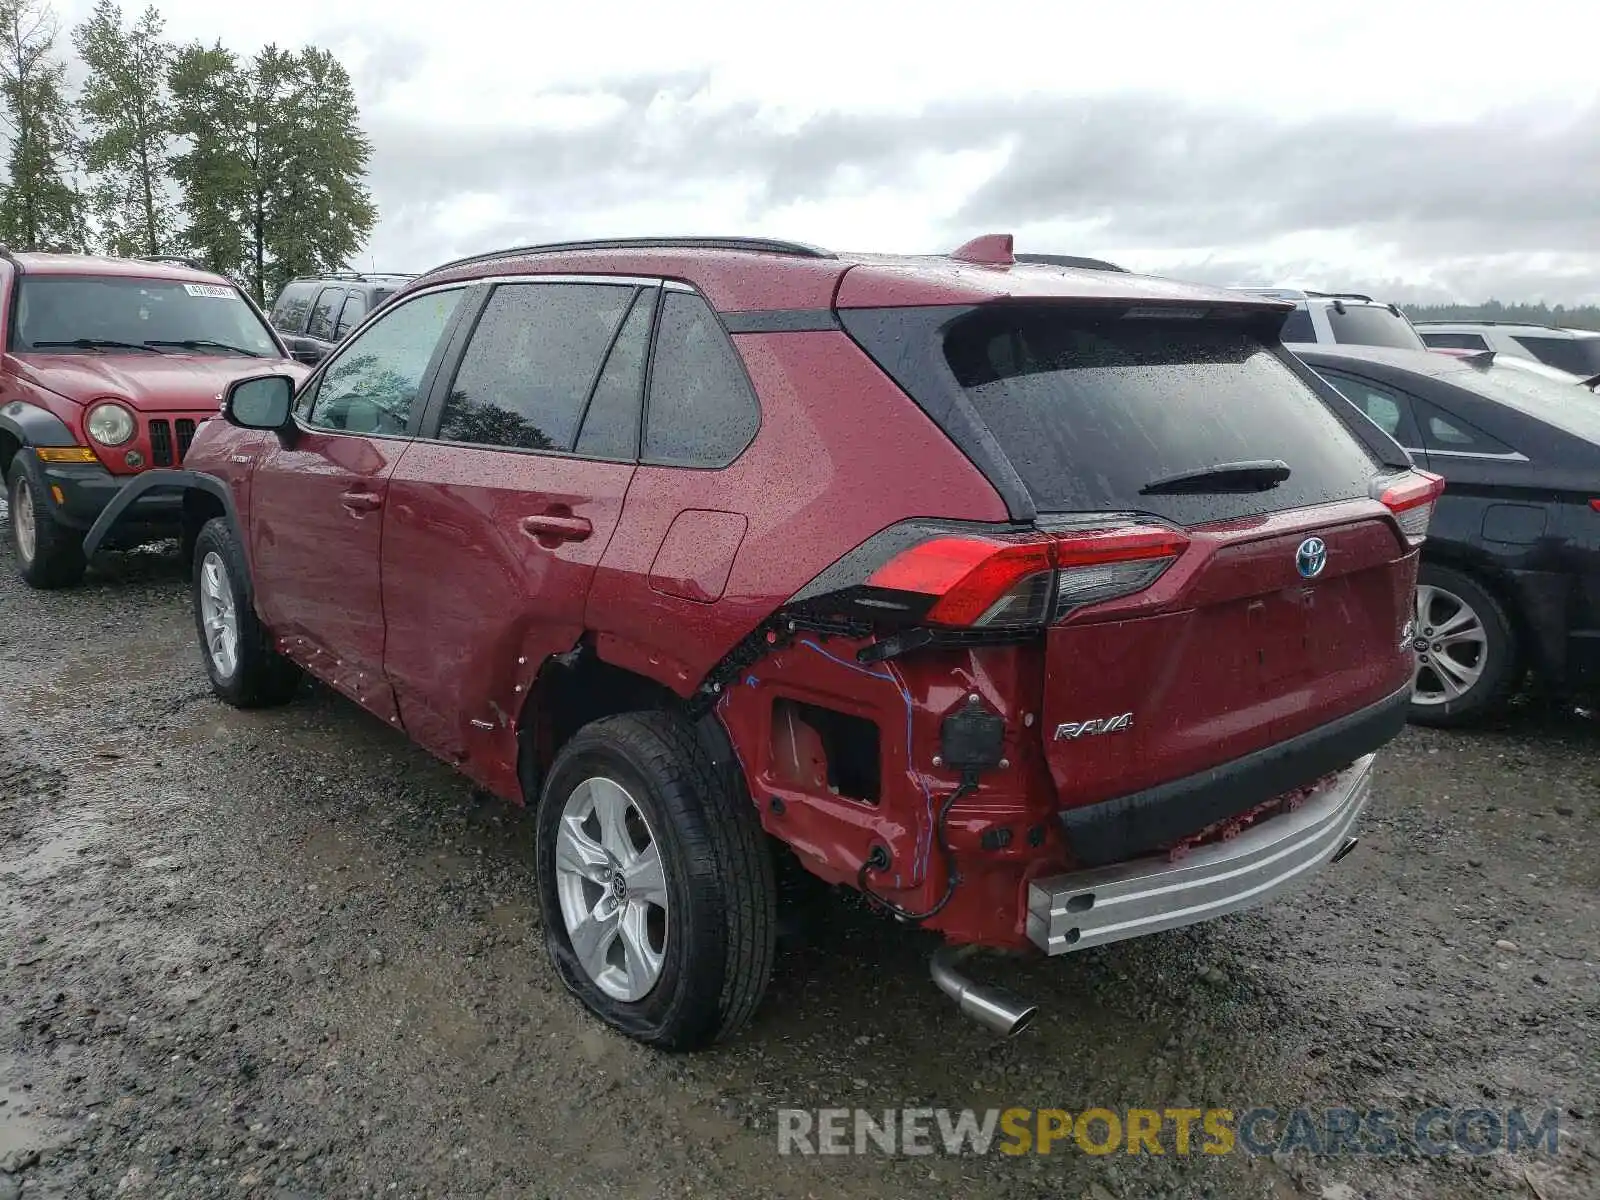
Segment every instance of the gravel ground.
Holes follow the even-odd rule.
[[[785,954],[758,1021],[732,1044],[694,1057],[656,1055],[599,1028],[566,996],[544,958],[530,868],[531,824],[523,812],[486,799],[383,725],[315,686],[284,710],[241,715],[213,700],[198,662],[183,568],[171,551],[114,556],[79,589],[49,596],[24,589],[0,553],[0,1200],[43,1197],[872,1197],[1528,1197],[1545,1200],[1600,1196],[1600,937],[1600,723],[1581,713],[1527,707],[1472,735],[1409,731],[1386,755],[1360,849],[1298,897],[1221,922],[1043,963],[995,962],[988,975],[1041,1002],[1040,1020],[1020,1038],[1002,1043],[960,1018],[926,979],[927,942],[840,899],[826,902],[826,944]],[[1561,1108],[1559,1154],[1379,1158],[1208,1156],[779,1157],[777,1107],[962,1107],[1291,1106]]]

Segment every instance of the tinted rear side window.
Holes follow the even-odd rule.
[[[943,348],[950,369],[1043,512],[1146,510],[1189,525],[1367,495],[1376,464],[1322,401],[1257,337],[1234,325],[1081,317],[1061,310],[1005,308],[977,312],[950,327]],[[1231,494],[1147,495],[1141,490],[1155,481],[1224,464],[1277,459],[1291,466],[1290,478],[1270,490]]]
[[[1360,303],[1345,303],[1342,314],[1333,304],[1328,304],[1324,310],[1336,343],[1422,350],[1427,348],[1414,328],[1404,316],[1397,315],[1384,306]]]
[[[497,286],[478,321],[444,405],[437,436],[442,440],[532,450],[571,451],[589,394],[635,289],[612,285],[530,283]]]
[[[270,319],[272,324],[283,333],[299,333],[303,330],[317,286],[312,283],[290,283],[281,291],[274,304]]]
[[[1559,338],[1519,335],[1514,339],[1539,361],[1585,378],[1600,374],[1600,337],[1584,338]]]
[[[306,332],[308,336],[326,341],[333,339],[335,316],[345,297],[345,290],[341,288],[325,288],[318,297],[310,317]]]
[[[658,293],[656,288],[640,292],[613,346],[590,401],[576,448],[577,454],[596,458],[636,460],[638,448],[638,435],[646,367],[649,351],[651,323]]]
[[[669,292],[665,297],[656,342],[647,409],[644,461],[661,466],[720,467],[731,463],[750,444],[760,424],[759,409],[739,357],[717,317],[701,297],[686,292]]]
[[[1304,308],[1297,308],[1287,316],[1279,338],[1285,343],[1315,343],[1317,339],[1312,319],[1308,310]]]

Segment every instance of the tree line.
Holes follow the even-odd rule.
[[[1480,305],[1401,305],[1403,310],[1412,321],[1430,320],[1453,321],[1489,321],[1521,323],[1579,329],[1600,330],[1600,306],[1590,305],[1574,306],[1516,303],[1506,304],[1495,299]]]
[[[0,193],[0,242],[12,250],[61,250],[131,256],[179,255],[196,259],[238,281],[263,301],[290,278],[342,268],[365,242],[378,215],[365,181],[370,153],[349,74],[331,53],[313,46],[291,51],[271,45],[245,58],[216,43],[177,45],[165,39],[163,18],[152,5],[128,22],[115,0],[99,0],[91,15],[69,35],[86,73],[81,87],[71,94],[58,21],[47,0],[0,0],[0,125],[10,141]]]

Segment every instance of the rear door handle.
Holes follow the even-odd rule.
[[[375,493],[362,491],[348,491],[341,494],[341,503],[348,509],[354,511],[372,511],[378,509],[383,503],[381,496]]]
[[[571,514],[547,513],[523,518],[519,523],[523,532],[536,539],[553,539],[563,541],[583,541],[592,535],[592,525],[588,519]]]

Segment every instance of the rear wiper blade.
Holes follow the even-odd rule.
[[[1281,460],[1253,460],[1221,464],[1155,480],[1140,489],[1140,495],[1181,494],[1214,494],[1271,490],[1291,477],[1291,467]]]
[[[208,339],[163,340],[154,339],[146,341],[145,346],[170,346],[185,349],[195,350],[207,348],[219,349],[249,357],[262,357],[260,353],[224,342]]]
[[[67,347],[83,349],[125,349],[140,350],[158,354],[164,352],[147,343],[143,344],[110,339],[90,338],[80,338],[68,340],[48,340],[31,342],[30,347],[36,349],[51,347]]]

